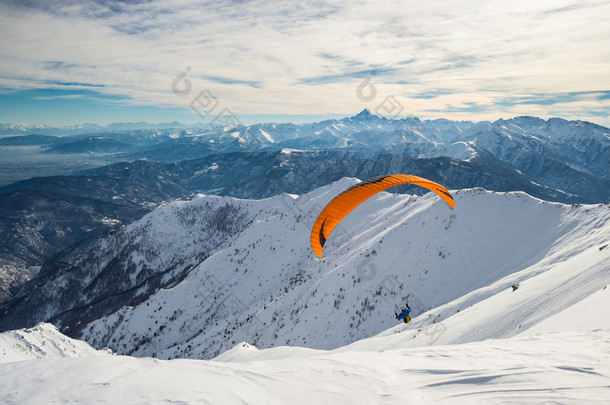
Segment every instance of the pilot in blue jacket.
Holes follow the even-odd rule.
[[[401,313],[399,314],[395,314],[396,319],[400,321],[401,320],[405,321],[403,322],[405,323],[409,323],[411,319],[410,317],[411,309],[407,302],[406,307],[401,308]]]

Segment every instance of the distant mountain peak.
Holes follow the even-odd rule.
[[[370,110],[367,108],[365,108],[359,113],[355,116],[352,118],[361,119],[365,119],[370,118],[375,116],[376,118],[376,115],[372,114]]]

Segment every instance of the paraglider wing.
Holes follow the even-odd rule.
[[[333,230],[340,221],[355,208],[367,199],[376,194],[388,188],[403,184],[414,184],[431,190],[437,194],[449,205],[451,209],[454,209],[454,202],[453,198],[446,188],[438,184],[423,178],[417,176],[398,174],[400,175],[385,175],[372,178],[351,187],[339,195],[329,202],[319,215],[314,224],[311,235],[311,244],[314,252],[321,258],[324,245]]]

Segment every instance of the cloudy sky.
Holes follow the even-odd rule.
[[[309,121],[323,117],[353,115],[365,107],[388,115],[413,115],[424,118],[487,120],[523,115],[587,120],[609,126],[610,118],[610,2],[561,0],[411,1],[392,0],[376,1],[307,0],[294,2],[277,0],[207,1],[181,0],[120,1],[114,0],[3,0],[0,4],[0,121],[58,125],[87,122],[164,121],[204,121],[190,105],[209,115],[233,113],[243,121]]]

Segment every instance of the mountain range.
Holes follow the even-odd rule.
[[[108,231],[136,220],[159,204],[200,193],[249,198],[266,198],[283,192],[302,194],[346,176],[365,179],[379,174],[410,173],[428,178],[454,189],[481,187],[496,191],[522,191],[545,200],[569,203],[597,203],[610,201],[610,130],[587,122],[527,117],[476,123],[464,121],[404,119],[393,120],[364,111],[352,117],[309,124],[261,124],[228,128],[219,133],[204,125],[188,126],[174,123],[155,126],[141,123],[74,127],[52,130],[47,133],[81,133],[73,136],[33,135],[0,138],[3,147],[38,145],[47,153],[60,153],[70,159],[71,154],[92,153],[124,158],[128,161],[61,176],[39,177],[0,187],[0,228],[3,236],[0,247],[0,301],[11,298],[21,285],[41,270],[43,275],[63,265]],[[37,131],[46,132],[45,127],[36,127]],[[402,187],[401,192],[416,192]],[[20,127],[25,133],[33,128]]]
[[[216,153],[267,151],[278,151],[285,148],[304,150],[348,149],[355,151],[363,158],[389,154],[417,158],[449,157],[461,160],[469,159],[483,152],[514,166],[533,176],[541,176],[549,165],[564,164],[577,171],[606,179],[610,178],[610,129],[583,121],[568,121],[557,118],[546,120],[526,116],[492,122],[451,121],[443,119],[421,121],[417,118],[392,119],[378,116],[365,109],[357,115],[339,120],[330,120],[307,124],[281,124],[267,123],[225,128],[221,130],[201,124],[188,126],[177,123],[155,125],[143,123],[100,126],[87,125],[78,127],[77,137],[50,137],[55,133],[74,134],[75,127],[47,129],[43,127],[35,127],[39,136],[14,136],[0,139],[0,145],[18,144],[45,145],[53,144],[55,139],[61,143],[62,152],[69,152],[73,143],[74,153],[95,152],[101,142],[115,141],[111,153],[122,151],[127,160],[146,158],[150,160],[171,162],[197,158]],[[84,138],[90,142],[90,150],[83,143]],[[25,134],[29,127],[19,127]],[[139,146],[137,151],[132,150],[134,145]],[[15,127],[3,124],[4,128]],[[65,143],[72,138],[73,142]]]
[[[513,336],[601,289],[610,281],[607,271],[608,249],[603,247],[610,239],[610,208],[608,204],[573,206],[536,200],[524,193],[497,193],[475,189],[455,191],[456,208],[453,213],[434,195],[419,196],[382,193],[350,214],[329,238],[324,259],[317,259],[309,245],[310,228],[321,207],[339,192],[357,181],[347,178],[299,197],[287,194],[260,200],[246,200],[208,195],[169,204],[98,240],[87,252],[73,259],[67,266],[34,279],[1,308],[0,330],[17,329],[45,321],[53,323],[70,336],[84,339],[97,348],[108,347],[121,354],[167,358],[213,358],[244,339],[257,346],[298,345],[321,349],[332,349],[378,333],[393,325],[392,312],[408,298],[415,315],[414,330],[455,318],[450,344]],[[457,314],[486,300],[509,300],[520,316],[504,317],[501,323],[478,325],[488,318],[469,318],[470,326],[459,325]],[[510,285],[518,285],[519,302],[510,300]],[[426,334],[413,339],[413,345],[426,344]],[[498,312],[506,306],[497,304]]]
[[[164,153],[166,157],[202,153],[197,159],[158,161],[139,159],[83,170],[67,176],[38,177],[0,187],[0,257],[0,358],[0,395],[14,402],[82,401],[93,397],[162,403],[166,400],[256,402],[260,396],[298,403],[318,392],[322,401],[332,396],[354,404],[409,395],[451,401],[596,403],[607,396],[608,320],[610,217],[607,170],[607,129],[587,123],[525,118],[492,123],[440,122],[423,122],[418,140],[413,119],[408,130],[385,130],[393,122],[364,112],[331,129],[320,139],[273,128],[231,128],[215,139],[182,134],[165,140],[147,140],[143,129],[141,149],[119,150],[131,142],[103,135],[89,135],[63,143],[47,143],[40,149],[70,157],[94,145],[97,154]],[[324,205],[342,191],[375,174],[414,173],[448,186],[456,202],[452,211],[436,195],[415,187],[399,187],[372,197],[349,214],[328,238],[322,260],[310,250],[311,226]],[[7,149],[50,140],[46,137],[12,138]],[[394,313],[409,302],[413,320],[406,325],[394,319]],[[353,386],[347,397],[332,387]],[[287,397],[284,386],[299,387]],[[452,137],[458,125],[464,136]],[[203,390],[193,389],[204,378]]]

